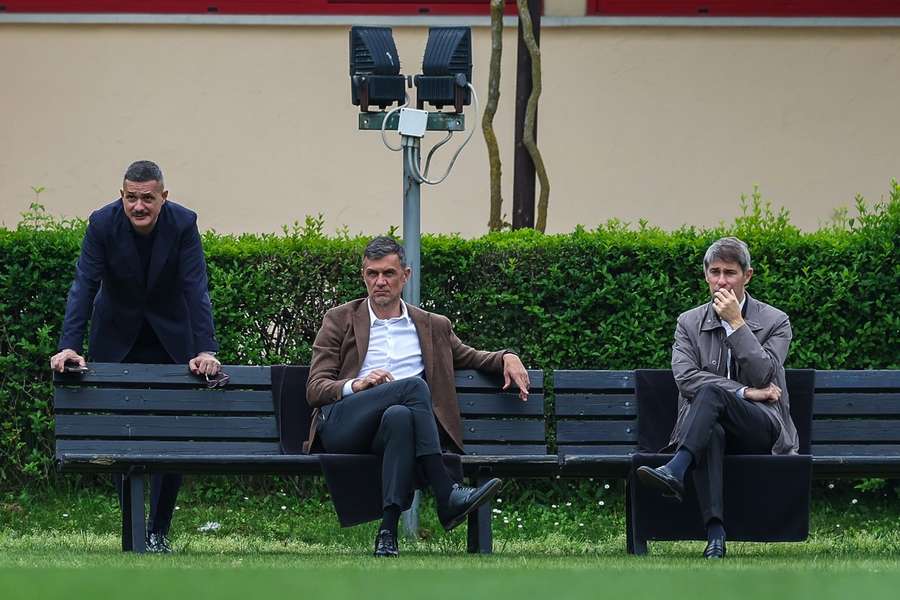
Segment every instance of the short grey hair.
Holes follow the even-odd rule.
[[[163,174],[159,166],[154,162],[147,160],[141,160],[132,163],[127,169],[123,179],[128,181],[139,182],[158,181],[160,186],[164,187],[164,183]]]
[[[364,252],[364,259],[377,260],[393,254],[397,254],[402,268],[407,268],[407,263],[404,248],[393,238],[388,236],[379,236],[372,239],[367,245]]]
[[[731,262],[739,264],[744,273],[751,267],[751,258],[747,244],[741,240],[735,237],[724,237],[714,242],[706,251],[703,261],[704,273],[711,263],[717,260],[721,260],[725,262]]]

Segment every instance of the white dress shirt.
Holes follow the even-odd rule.
[[[362,378],[377,368],[390,372],[396,380],[423,375],[424,370],[421,348],[416,328],[408,312],[406,304],[401,300],[401,316],[382,320],[376,316],[371,307],[371,301],[367,300],[370,319],[370,329],[368,349],[356,379]],[[342,389],[342,398],[353,394],[352,385],[354,378],[346,382]]]

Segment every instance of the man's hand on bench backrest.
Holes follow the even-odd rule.
[[[503,367],[504,385],[502,389],[506,390],[510,387],[511,383],[515,383],[519,389],[519,396],[522,401],[527,401],[530,383],[528,373],[519,357],[513,353],[508,353],[503,356]]]

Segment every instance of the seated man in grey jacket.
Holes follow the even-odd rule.
[[[722,558],[726,554],[723,509],[723,457],[727,448],[730,453],[753,454],[797,454],[798,436],[790,415],[790,406],[785,381],[784,363],[792,336],[789,320],[785,313],[748,295],[745,289],[753,274],[748,246],[738,238],[728,237],[714,242],[705,253],[703,265],[712,300],[682,314],[678,317],[672,356],[672,369],[679,391],[677,420],[668,445],[663,451],[674,451],[675,455],[667,464],[657,468],[639,467],[637,474],[641,482],[679,500],[683,496],[685,474],[690,467],[709,541],[703,553],[706,558]]]

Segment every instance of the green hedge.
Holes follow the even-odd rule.
[[[423,240],[423,307],[451,316],[462,339],[479,348],[516,347],[528,366],[537,368],[622,369],[668,366],[675,316],[706,299],[700,264],[709,242],[725,234],[736,234],[750,244],[756,275],[749,288],[754,295],[783,309],[791,316],[795,337],[788,366],[830,369],[898,368],[900,316],[896,303],[900,269],[896,250],[900,232],[900,185],[893,181],[889,198],[871,209],[858,200],[858,217],[841,220],[811,234],[797,230],[784,212],[774,214],[756,193],[744,205],[744,215],[730,225],[708,230],[686,228],[670,233],[642,224],[633,227],[614,221],[591,231],[580,228],[566,235],[542,235],[531,230],[497,233],[471,240],[453,236],[426,236]],[[309,363],[312,341],[326,309],[365,294],[359,275],[359,258],[366,239],[322,235],[322,220],[308,219],[279,235],[204,235],[217,330],[225,363]],[[16,229],[0,231],[0,488],[52,477],[51,387],[47,361],[55,346],[85,222],[61,221],[46,215],[37,204]]]

